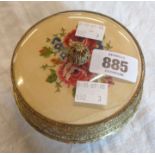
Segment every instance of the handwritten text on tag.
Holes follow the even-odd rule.
[[[86,103],[94,104],[99,105],[106,105],[107,103],[108,88],[108,84],[102,83],[93,82],[87,81],[77,81],[76,91],[75,98],[75,102]]]
[[[103,40],[104,32],[105,34],[105,27],[103,25],[99,24],[90,23],[86,22],[79,22],[78,25],[76,32],[76,34],[74,35],[86,38],[88,38],[101,41]]]

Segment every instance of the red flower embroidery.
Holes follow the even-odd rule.
[[[69,46],[70,41],[81,41],[82,39],[82,38],[75,36],[76,30],[75,28],[74,30],[73,30],[67,34],[64,38],[64,44],[67,46]]]
[[[70,85],[75,86],[78,79],[79,80],[87,81],[94,77],[94,74],[89,72],[88,70],[88,66],[84,65],[80,67],[76,65],[74,65],[70,63],[66,63],[68,62],[64,63],[65,64],[61,65],[58,71],[58,73],[60,80],[64,82],[70,86]]]
[[[114,83],[113,78],[109,76],[105,76],[102,81],[104,83],[108,83],[110,85],[114,85]]]
[[[95,48],[96,48],[97,45],[95,40],[89,39],[84,39],[83,42],[84,45],[88,47],[91,53],[93,52],[91,51]]]
[[[97,44],[95,40],[84,38],[79,37],[75,36],[76,30],[75,28],[74,30],[73,30],[67,34],[64,38],[64,44],[67,46],[69,46],[70,41],[77,41],[82,42],[85,46],[89,48],[89,49],[92,54],[92,50],[97,47]]]
[[[47,38],[47,42],[50,42],[51,45],[47,47],[43,47],[40,51],[40,56],[42,56],[46,58],[49,58],[52,54],[56,57],[52,57],[51,61],[53,65],[51,66],[47,64],[43,65],[42,68],[45,69],[49,69],[50,73],[50,75],[48,76],[46,81],[51,83],[55,82],[56,90],[56,92],[60,91],[61,85],[61,81],[68,85],[69,86],[73,86],[73,93],[76,87],[76,82],[79,80],[84,81],[88,81],[94,78],[97,74],[91,73],[89,71],[89,66],[90,62],[89,58],[94,48],[103,49],[103,45],[102,41],[98,41],[86,38],[79,37],[75,36],[76,30],[76,29],[73,30],[67,34],[66,33],[64,28],[62,28],[62,31],[51,39]],[[112,77],[106,76],[100,80],[104,83],[109,83],[107,84],[112,85],[114,84],[113,79]],[[76,54],[78,55],[75,55],[77,59],[80,58],[83,63],[74,63],[73,61],[69,59],[71,54],[72,55],[73,55]],[[81,52],[84,59],[82,60],[81,57],[78,52]],[[59,70],[52,69],[55,67],[59,68],[57,69]],[[76,45],[81,45],[79,46]]]

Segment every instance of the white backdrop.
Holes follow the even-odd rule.
[[[155,2],[0,2],[0,152],[155,152],[155,64]],[[61,11],[68,10],[72,10],[75,9],[90,10],[106,14],[114,18],[126,26],[131,31],[138,41],[142,49],[145,58],[146,66],[146,74],[144,86],[144,91],[141,103],[137,112],[133,120],[118,133],[112,136],[97,141],[97,142],[82,144],[66,144],[52,140],[42,135],[32,128],[23,118],[19,112],[14,100],[12,93],[12,88],[10,76],[10,63],[14,48],[17,42],[25,31],[31,26],[39,20],[49,15]]]

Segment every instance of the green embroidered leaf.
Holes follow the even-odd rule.
[[[52,40],[50,38],[46,38],[46,42],[50,42]]]
[[[45,64],[40,67],[44,70],[48,68],[48,66],[49,65]]]
[[[62,37],[66,34],[66,30],[62,27],[61,29],[60,36]]]
[[[111,42],[110,41],[106,43],[105,48],[107,50],[112,49]]]
[[[72,90],[72,94],[74,98],[75,96],[76,88],[75,86]]]
[[[56,92],[60,92],[60,88],[62,87],[60,83],[61,82],[56,82]]]
[[[40,67],[44,70],[49,69],[56,67],[55,63],[54,65],[43,64],[45,65],[43,65]]]
[[[46,81],[50,83],[52,83],[56,81],[57,79],[56,71],[52,69],[50,69],[51,73],[47,78]]]
[[[40,56],[42,56],[46,58],[50,56],[52,53],[53,55],[53,52],[51,48],[52,47],[43,47],[43,48],[40,52]]]

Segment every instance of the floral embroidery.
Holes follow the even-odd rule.
[[[56,92],[59,92],[62,86],[61,83],[67,84],[65,86],[72,87],[73,95],[75,94],[77,80],[79,80],[88,81],[96,76],[96,74],[89,72],[90,57],[94,48],[102,49],[106,49],[108,50],[112,48],[111,43],[110,41],[106,43],[105,40],[105,36],[103,41],[96,41],[91,39],[79,37],[75,36],[76,30],[76,29],[73,30],[68,33],[66,33],[66,29],[62,28],[59,34],[54,34],[52,38],[46,38],[46,43],[47,41],[48,46],[44,46],[39,52],[41,57],[48,58],[49,62],[48,64],[44,64],[40,67],[44,70],[48,70],[49,74],[46,80],[49,83],[54,83],[56,88]],[[106,76],[101,79],[101,82],[105,83],[109,83],[111,85],[115,84],[114,83],[113,78],[108,76]]]

